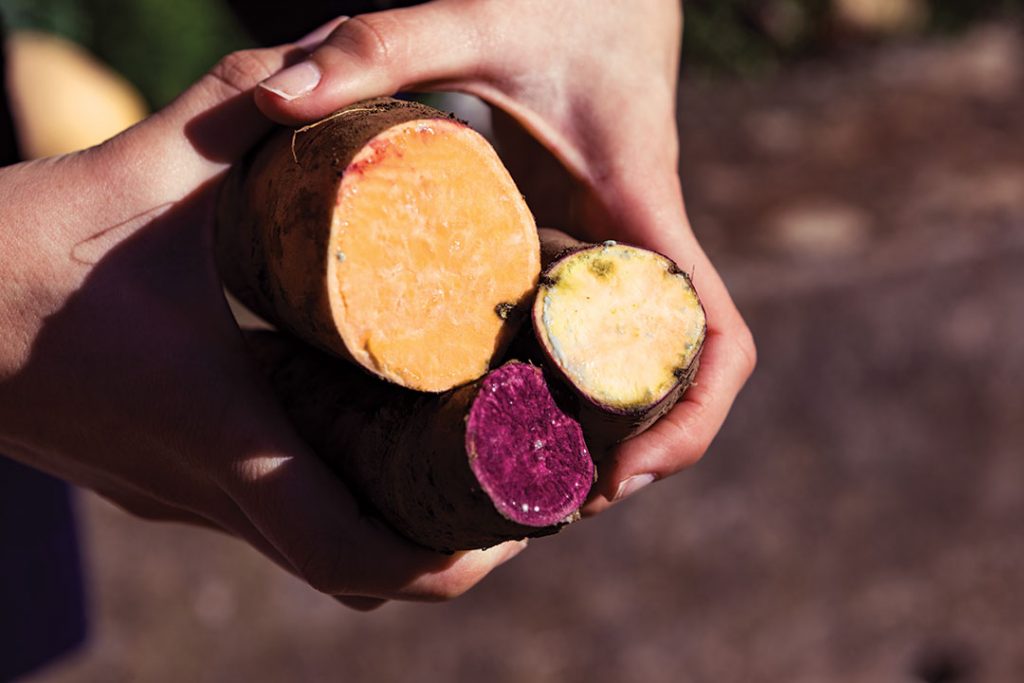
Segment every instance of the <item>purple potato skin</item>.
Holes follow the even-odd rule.
[[[594,467],[578,423],[557,408],[538,368],[518,362],[507,363],[476,382],[442,394],[423,394],[387,383],[347,363],[273,332],[246,332],[246,340],[256,362],[269,380],[298,434],[344,481],[362,503],[410,541],[442,553],[489,547],[505,541],[552,534],[575,519],[595,479]],[[550,439],[546,459],[557,465],[549,471],[540,471],[537,466],[502,470],[501,461],[507,457],[522,467],[534,441],[522,442],[533,424],[539,438]],[[537,479],[555,483],[553,489],[529,485]]]
[[[530,341],[517,343],[514,347],[525,357],[536,359],[576,395],[579,402],[574,413],[581,425],[592,456],[599,461],[620,443],[647,430],[676,404],[693,383],[698,369],[706,334],[701,336],[691,361],[686,367],[677,369],[675,373],[676,383],[661,396],[646,404],[625,409],[603,403],[578,385],[558,361],[552,349],[548,348],[540,332],[543,323],[535,306],[532,310],[532,333]],[[537,296],[541,297],[545,289],[553,284],[550,274],[562,261],[584,251],[602,248],[603,244],[592,244],[579,241],[560,231],[545,228],[540,230],[541,240],[542,270]],[[681,277],[693,288],[691,278],[665,255],[647,249],[669,261],[674,269],[672,273]],[[523,350],[531,345],[534,351]]]

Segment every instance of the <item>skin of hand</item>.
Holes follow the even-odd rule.
[[[358,16],[341,23],[310,57],[267,80],[256,90],[257,105],[271,118],[287,125],[310,122],[354,101],[404,90],[455,90],[478,96],[496,108],[496,131],[510,141],[505,158],[536,212],[539,205],[573,207],[572,216],[550,218],[539,211],[540,223],[571,229],[578,237],[594,240],[615,239],[660,251],[692,273],[708,315],[708,332],[697,380],[681,402],[646,432],[620,445],[601,465],[600,477],[584,513],[594,514],[647,484],[695,464],[708,448],[757,361],[753,339],[721,279],[696,240],[688,222],[678,176],[678,142],[675,109],[682,22],[682,3],[674,0],[437,0],[413,7]]]
[[[525,546],[519,542],[445,557],[416,547],[362,513],[343,483],[297,439],[248,353],[224,299],[212,259],[211,236],[216,188],[227,167],[258,141],[272,126],[254,104],[253,87],[288,64],[299,61],[337,25],[336,20],[296,44],[231,54],[169,106],[102,145],[77,153],[0,168],[0,372],[0,453],[96,491],[143,518],[183,521],[223,530],[241,538],[318,589],[357,609],[371,609],[387,599],[440,600],[459,595]]]

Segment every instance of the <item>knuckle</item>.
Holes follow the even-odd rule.
[[[712,434],[696,434],[690,429],[677,425],[674,436],[663,452],[666,465],[662,471],[655,470],[657,479],[661,479],[691,468],[702,460],[710,447],[713,436]],[[680,442],[686,443],[685,447],[678,446]]]
[[[247,91],[254,87],[260,82],[273,74],[276,70],[263,56],[263,51],[257,50],[244,50],[230,53],[221,59],[210,72],[210,76],[232,90],[239,93]]]
[[[383,67],[390,63],[393,57],[395,44],[393,37],[397,31],[397,20],[385,14],[370,14],[357,16],[345,22],[334,40],[334,45],[362,61],[374,66]]]

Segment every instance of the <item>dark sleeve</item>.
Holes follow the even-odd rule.
[[[288,5],[288,11],[282,11],[280,3],[261,3],[248,0],[229,0],[229,4],[236,15],[255,40],[264,45],[277,45],[297,39],[333,18],[342,15],[355,16],[361,14],[420,4],[422,0],[298,0]]]
[[[0,166],[6,166],[20,161],[20,155],[13,121],[7,96],[6,77],[6,64],[4,51],[6,46],[5,38],[6,33],[2,17],[0,15]]]
[[[86,632],[84,591],[79,553],[69,488],[66,483],[10,460],[0,455],[0,607],[0,681],[8,681],[29,673],[71,651],[83,642]]]

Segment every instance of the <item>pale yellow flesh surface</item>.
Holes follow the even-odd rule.
[[[548,283],[542,286],[533,311],[543,343],[575,385],[598,403],[625,410],[651,405],[673,389],[693,361],[705,334],[705,316],[696,294],[686,278],[665,257],[643,249],[609,243],[598,248],[589,249],[563,259],[547,274]]]
[[[442,391],[478,378],[486,372],[501,341],[504,318],[495,311],[502,304],[518,305],[533,289],[540,271],[539,243],[533,218],[507,171],[487,142],[471,129],[445,119],[407,122],[381,133],[356,155],[342,181],[332,228],[328,281],[337,283],[331,299],[335,320],[350,352],[356,359],[385,378],[422,391]]]

